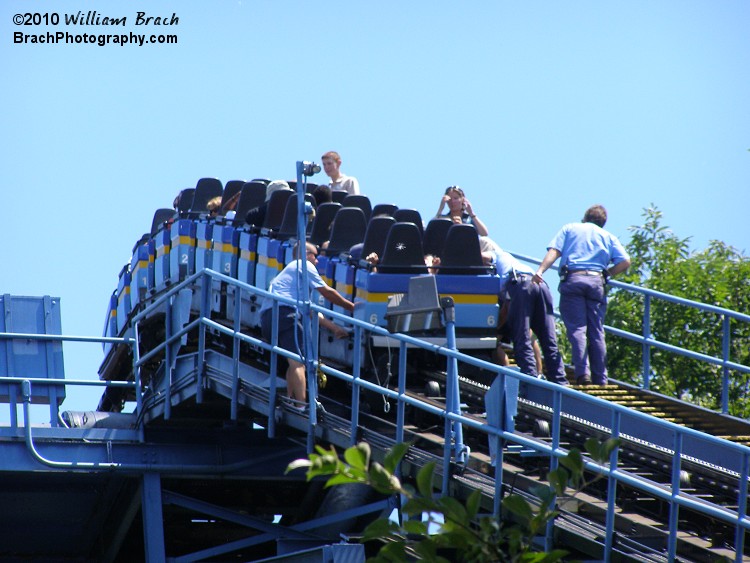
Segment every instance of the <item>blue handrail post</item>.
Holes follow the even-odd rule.
[[[722,368],[722,372],[723,376],[722,381],[722,413],[726,414],[728,413],[729,391],[729,369],[727,363],[730,359],[730,341],[731,337],[730,328],[730,317],[725,314],[722,317],[722,357],[723,361]]]
[[[650,375],[651,371],[650,360],[650,352],[651,346],[649,340],[651,338],[650,317],[651,296],[647,294],[644,295],[643,330],[643,336],[644,340],[642,345],[643,367],[643,371],[642,375],[643,379],[643,389],[649,389],[650,385]]]
[[[443,494],[447,494],[448,489],[450,453],[452,448],[455,461],[462,464],[466,461],[466,451],[463,443],[462,428],[461,424],[452,420],[446,415],[445,430],[445,450],[443,484]],[[448,356],[447,361],[446,390],[446,414],[453,414],[460,415],[460,402],[457,359],[453,356]],[[455,322],[455,308],[453,298],[448,296],[440,299],[440,304],[444,314],[446,329],[446,347],[452,351],[456,351]]]
[[[307,258],[304,246],[306,242],[306,203],[305,199],[307,182],[307,177],[311,176],[320,171],[320,167],[314,163],[299,161],[296,163],[297,183],[297,229],[299,269],[298,274],[301,282],[298,286],[298,311],[302,318],[304,356],[303,361],[307,376],[309,415],[307,446],[308,453],[312,453],[314,449],[314,429],[317,422],[316,402],[317,392],[317,376],[315,378],[317,361],[315,346],[314,347],[308,274],[305,262]]]
[[[354,367],[352,375],[353,376],[352,395],[350,428],[351,446],[355,446],[357,442],[358,436],[357,430],[359,426],[359,413],[361,397],[361,389],[359,383],[361,376],[360,364],[362,335],[362,328],[358,325],[354,327],[354,333],[353,337],[354,343],[354,358],[353,363]]]
[[[175,296],[170,296],[166,302],[165,329],[165,341],[166,345],[164,349],[164,371],[165,385],[164,420],[170,420],[171,416],[171,397],[173,377],[172,360],[172,352],[173,348],[171,338],[173,334],[173,307]]]

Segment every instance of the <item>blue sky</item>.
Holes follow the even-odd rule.
[[[602,203],[610,210],[608,228],[627,243],[630,225],[640,224],[642,209],[654,202],[664,213],[664,223],[701,250],[713,238],[750,251],[750,66],[749,3],[743,0],[514,2],[507,1],[317,2],[256,0],[38,1],[3,0],[0,6],[0,180],[6,212],[0,292],[21,295],[53,295],[61,298],[65,334],[100,335],[109,297],[137,239],[149,228],[154,209],[169,206],[175,194],[206,175],[222,179],[294,178],[296,160],[317,160],[327,149],[341,152],[344,172],[358,177],[363,192],[374,201],[419,209],[425,218],[435,213],[444,187],[460,184],[495,240],[508,250],[539,257],[562,223],[579,220],[589,204]],[[47,32],[176,34],[178,44],[116,45],[16,44],[13,33],[43,34]],[[65,345],[67,377],[95,379],[102,356],[98,346]],[[127,17],[125,27],[64,25],[64,15],[95,9],[100,17]],[[33,11],[61,16],[59,26],[14,26],[13,15]],[[179,16],[177,26],[135,26],[138,10],[149,16]],[[89,390],[63,404],[68,409],[94,409],[99,394]]]

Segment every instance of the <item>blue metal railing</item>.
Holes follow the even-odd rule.
[[[731,339],[730,320],[750,323],[750,315],[711,305],[675,296],[654,290],[610,279],[609,285],[621,290],[643,295],[644,301],[644,308],[642,320],[642,333],[638,334],[606,325],[604,331],[617,336],[642,345],[642,388],[650,389],[651,365],[651,349],[662,350],[706,363],[721,366],[722,372],[721,413],[729,413],[729,401],[730,371],[750,373],[750,367],[730,360]],[[654,299],[675,304],[720,316],[722,321],[722,354],[720,358],[660,341],[654,338],[651,332],[651,306]],[[538,265],[542,261],[525,255],[512,253],[518,259]],[[559,269],[555,264],[551,269]]]
[[[394,390],[361,378],[361,366],[354,366],[351,373],[323,365],[317,365],[327,376],[341,379],[352,386],[351,405],[358,405],[360,393],[364,390],[381,394],[397,404],[396,441],[403,441],[405,433],[403,411],[408,406],[445,419],[443,476],[450,476],[452,463],[460,463],[460,453],[455,446],[456,427],[467,428],[484,433],[495,442],[497,457],[495,483],[501,483],[503,476],[503,444],[515,444],[549,457],[551,469],[555,467],[558,459],[569,452],[561,446],[562,418],[570,401],[583,402],[599,409],[606,409],[611,419],[609,431],[612,437],[621,437],[621,421],[624,416],[656,426],[672,435],[671,485],[666,486],[618,468],[619,449],[614,450],[609,464],[600,465],[589,460],[584,463],[587,469],[601,475],[609,481],[605,528],[611,532],[614,528],[617,483],[621,483],[662,500],[669,505],[667,541],[667,555],[670,561],[675,560],[679,530],[679,512],[681,508],[695,511],[733,526],[735,531],[736,562],[742,561],[746,533],[750,528],[750,519],[747,515],[747,483],[750,476],[750,448],[692,430],[568,388],[527,376],[515,370],[499,366],[462,353],[449,347],[423,341],[406,335],[389,333],[385,328],[374,326],[311,303],[310,309],[353,327],[353,349],[361,348],[365,339],[373,335],[386,336],[399,344],[398,387]],[[492,372],[504,382],[511,377],[526,385],[545,388],[553,393],[551,443],[547,444],[497,425],[486,424],[464,416],[456,409],[436,407],[407,394],[407,356],[410,347],[418,348]],[[741,468],[738,477],[739,495],[733,509],[691,495],[682,490],[680,478],[684,456],[682,444],[686,438],[702,440],[709,446],[738,461],[736,465]],[[196,323],[270,351],[273,359],[278,355],[301,360],[301,357],[201,316]],[[235,285],[239,291],[245,291],[275,300],[274,309],[280,302],[290,304],[295,303],[214,272],[204,270],[203,275]],[[308,443],[314,443],[317,422],[315,410],[311,409],[308,428]],[[351,409],[351,439],[353,444],[359,424],[357,409]],[[613,546],[613,533],[605,536],[604,557],[608,562]],[[272,433],[273,409],[277,399],[272,390],[269,402],[269,434]],[[308,377],[310,397],[316,397],[316,377]],[[499,516],[499,495],[495,502],[495,515]],[[443,493],[447,492],[448,481],[444,478]],[[550,527],[547,540],[550,545],[552,531]]]
[[[614,451],[609,464],[599,465],[588,459],[586,468],[607,478],[610,491],[615,491],[619,482],[665,501],[670,508],[667,542],[669,559],[674,560],[677,548],[680,508],[689,509],[734,526],[737,561],[742,560],[746,531],[750,529],[750,520],[747,516],[747,483],[750,476],[750,448],[697,432],[555,384],[535,379],[515,371],[461,353],[449,346],[425,342],[407,335],[391,334],[384,328],[369,324],[311,303],[310,309],[353,327],[353,349],[360,350],[365,340],[374,335],[387,337],[399,344],[398,389],[387,388],[362,378],[361,365],[353,366],[351,373],[320,364],[314,366],[328,376],[338,378],[352,385],[352,406],[358,405],[360,393],[364,391],[379,393],[396,403],[397,413],[396,441],[403,441],[405,434],[405,410],[408,406],[445,419],[443,475],[450,476],[452,463],[460,463],[465,452],[456,447],[457,429],[470,429],[484,433],[495,443],[497,455],[495,481],[496,485],[495,514],[499,515],[500,484],[503,478],[503,444],[515,444],[549,457],[551,468],[568,452],[561,445],[562,418],[570,401],[582,401],[598,409],[606,409],[612,420],[609,431],[614,438],[620,436],[621,419],[625,416],[653,424],[672,435],[672,479],[670,485],[661,485],[618,468],[618,450]],[[462,415],[459,408],[438,408],[406,393],[408,387],[407,356],[414,347],[491,372],[504,383],[510,378],[526,385],[544,388],[553,395],[551,443],[541,442],[498,425],[482,423]],[[30,388],[30,384],[128,386],[136,389],[136,410],[140,415],[143,407],[143,390],[140,385],[140,367],[162,353],[167,359],[176,352],[181,338],[196,329],[204,333],[207,329],[234,338],[236,350],[241,341],[271,351],[272,367],[278,355],[297,359],[301,357],[242,332],[239,315],[235,315],[235,327],[231,328],[210,319],[209,299],[205,296],[215,287],[210,281],[215,280],[235,287],[238,308],[242,291],[273,300],[275,310],[279,303],[295,304],[294,300],[286,300],[227,276],[205,269],[176,285],[133,316],[133,338],[98,338],[2,333],[1,338],[32,338],[132,345],[138,339],[138,324],[155,311],[166,311],[168,319],[181,293],[197,286],[203,293],[198,317],[183,324],[170,325],[164,341],[141,356],[139,351],[133,346],[134,382],[107,382],[21,378],[4,378],[0,380],[25,385]],[[683,443],[685,439],[699,439],[739,461],[737,508],[730,508],[703,500],[683,491],[679,479],[683,461]],[[269,387],[268,433],[274,436],[274,412],[278,391],[273,384]],[[616,494],[609,494],[605,528],[612,530],[614,525]],[[308,443],[314,443],[317,420],[316,410],[311,408],[308,427]],[[233,390],[239,387],[239,354],[233,352]],[[351,441],[356,439],[359,411],[354,407],[351,416]],[[317,396],[316,377],[308,377],[310,398]],[[612,548],[612,534],[606,534],[604,550],[606,560]],[[172,380],[166,373],[163,391],[169,398]],[[120,470],[122,465],[112,462],[96,469]],[[231,412],[237,415],[237,394],[233,392]],[[199,348],[199,355],[205,355],[207,344]],[[460,395],[450,406],[461,405]],[[447,492],[448,480],[444,478],[443,491]],[[316,340],[317,326],[312,337]],[[200,357],[197,365],[204,365]]]

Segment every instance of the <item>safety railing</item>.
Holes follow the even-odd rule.
[[[729,413],[729,394],[731,371],[750,373],[750,367],[733,361],[730,357],[731,343],[731,320],[750,323],[750,315],[664,293],[611,279],[608,284],[617,289],[643,295],[643,312],[641,320],[641,333],[638,334],[607,325],[604,326],[606,332],[642,345],[642,386],[645,390],[650,388],[652,349],[661,350],[710,364],[721,366],[722,372],[721,413]],[[721,318],[722,357],[717,357],[664,342],[656,339],[651,332],[651,312],[653,300],[659,300],[717,315]],[[515,257],[526,262],[538,265],[542,261],[525,255],[512,253]],[[551,267],[557,271],[557,266]],[[559,318],[559,313],[555,314]]]
[[[18,406],[22,406],[26,403],[34,403],[33,389],[37,386],[44,387],[88,387],[132,389],[138,386],[139,382],[89,380],[48,377],[30,374],[26,376],[0,377],[0,385],[8,385],[9,428],[14,429],[19,428],[18,411]],[[12,340],[32,342],[51,342],[108,343],[114,345],[123,345],[132,346],[135,342],[132,338],[104,337],[91,337],[85,336],[8,332],[0,332],[0,340]],[[50,415],[50,425],[54,427],[64,425],[60,418],[60,404],[53,396],[52,400],[44,400],[49,403]],[[31,420],[24,420],[24,426],[29,426]]]
[[[399,352],[398,383],[394,390],[363,378],[360,354],[355,353],[351,373],[315,362],[316,368],[351,385],[351,409],[350,434],[352,445],[358,436],[360,395],[364,391],[379,393],[396,403],[396,442],[405,440],[405,410],[408,406],[442,418],[445,422],[444,434],[443,493],[447,492],[452,463],[461,463],[468,452],[459,439],[465,429],[484,433],[493,444],[497,453],[495,480],[494,514],[499,517],[500,509],[504,446],[515,444],[549,458],[550,469],[556,467],[558,459],[569,453],[562,445],[563,417],[568,404],[581,401],[600,411],[605,408],[611,421],[608,430],[612,437],[621,437],[621,424],[624,417],[657,426],[660,433],[671,435],[671,485],[664,485],[619,468],[619,447],[614,450],[607,465],[600,465],[590,460],[585,461],[586,469],[600,475],[607,480],[604,558],[608,561],[613,549],[618,484],[636,489],[661,500],[668,505],[667,557],[671,562],[676,557],[681,509],[688,509],[734,527],[736,561],[743,561],[745,534],[750,528],[747,512],[748,480],[750,476],[750,448],[692,430],[562,386],[527,376],[515,370],[499,366],[462,353],[448,346],[437,345],[404,334],[392,334],[384,328],[363,322],[311,303],[309,309],[352,327],[353,350],[360,350],[365,339],[373,335],[385,336],[397,343]],[[463,415],[457,405],[461,404],[457,372],[448,372],[448,387],[454,390],[456,397],[447,401],[448,408],[439,408],[408,394],[407,360],[410,348],[419,348],[496,374],[502,391],[510,378],[529,386],[540,386],[553,394],[551,443],[542,442],[499,425],[484,423]],[[697,439],[737,460],[739,471],[737,501],[726,506],[693,496],[683,490],[680,479],[684,462],[683,442]],[[277,347],[275,337],[270,343],[243,333],[237,315],[234,330],[201,314],[199,318],[167,336],[174,342],[194,327],[219,332],[232,337],[237,343],[245,342],[271,352],[271,373],[275,373],[277,357],[282,356],[304,362],[305,358]],[[207,280],[199,285],[205,293],[210,287],[209,278],[234,285],[237,291],[248,292],[273,301],[275,327],[278,303],[292,304],[296,303],[215,272],[205,270],[172,289],[176,293],[203,275]],[[308,421],[308,449],[313,449],[318,421],[315,401],[310,400]],[[269,435],[274,436],[274,409],[278,399],[276,387],[271,386],[267,413]],[[307,377],[309,397],[317,397],[317,378]],[[552,528],[547,531],[546,543],[552,545]],[[234,354],[234,363],[240,362],[239,356]],[[313,328],[313,336],[316,341],[317,329]]]

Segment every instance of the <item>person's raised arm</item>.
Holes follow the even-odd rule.
[[[438,210],[435,217],[440,217],[443,213],[443,209],[444,209],[447,202],[450,201],[450,196],[447,194],[442,196]]]

